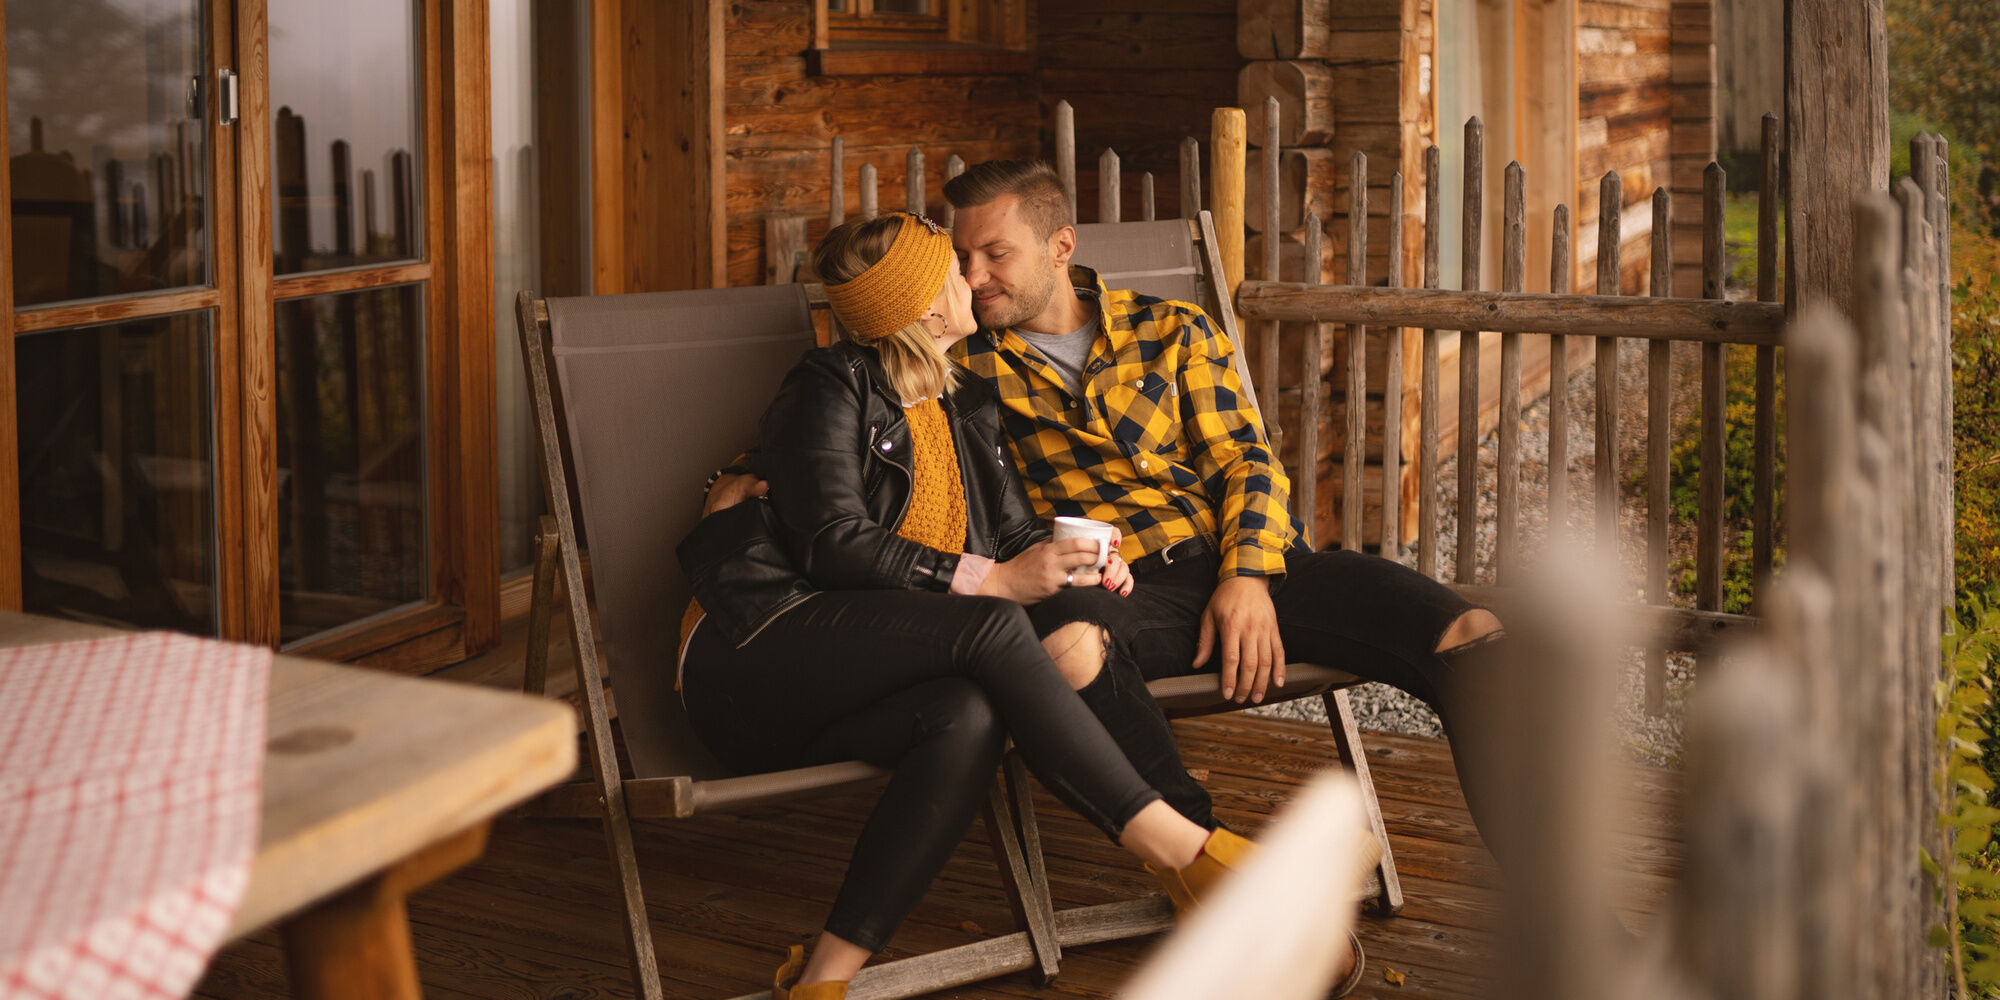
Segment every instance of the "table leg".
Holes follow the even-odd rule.
[[[413,1000],[421,996],[405,906],[406,894],[474,860],[483,851],[489,824],[484,822],[444,839],[381,872],[318,903],[285,922],[282,927],[289,982],[297,1000]]]

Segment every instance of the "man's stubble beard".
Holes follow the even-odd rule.
[[[1007,312],[977,317],[983,329],[996,331],[1018,326],[1040,315],[1054,295],[1056,280],[1051,257],[1044,253],[1036,270],[1042,278],[1034,287],[1010,289],[1008,297],[1015,307]]]

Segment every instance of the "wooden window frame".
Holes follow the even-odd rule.
[[[485,0],[422,0],[420,32],[427,240],[423,259],[278,278],[273,272],[271,220],[272,174],[266,0],[208,0],[210,65],[235,68],[241,81],[239,120],[227,126],[210,114],[210,191],[219,204],[212,219],[210,284],[158,294],[15,309],[12,268],[0,268],[0,406],[10,414],[16,405],[15,334],[213,309],[212,351],[218,629],[224,637],[274,646],[279,640],[275,303],[284,299],[424,281],[425,299],[429,598],[296,643],[295,652],[423,673],[497,644],[500,628],[490,212],[488,20]],[[23,607],[18,428],[0,419],[0,608]],[[0,83],[0,163],[8,159],[8,106]],[[0,225],[0,261],[12,260],[11,226]],[[11,206],[11,171],[0,168],[0,206]],[[6,53],[0,44],[0,82],[5,80]]]
[[[935,14],[915,15],[873,12],[873,0],[852,0],[853,12],[831,12],[827,0],[813,0],[812,46],[806,54],[809,75],[921,74],[926,75],[1027,75],[1035,70],[1027,32],[1027,0],[933,0],[940,9]]]

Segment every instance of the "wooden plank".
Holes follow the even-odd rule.
[[[1606,558],[1616,559],[1619,512],[1618,481],[1618,342],[1616,336],[1599,336],[1596,343],[1595,404],[1595,513],[1597,545]],[[1599,216],[1596,295],[1601,296],[1620,296],[1620,213],[1604,210]],[[1619,175],[1615,172],[1605,174],[1600,183],[1600,205],[1623,205]]]
[[[59,304],[27,308],[12,313],[12,328],[16,334],[34,333],[74,326],[121,322],[185,312],[216,308],[222,301],[221,293],[212,289],[196,289],[69,304]],[[427,265],[415,265],[427,271]]]
[[[1120,167],[1118,155],[1115,150],[1107,148],[1100,154],[1098,168],[1098,221],[1113,223],[1121,221],[1122,216]]]
[[[1281,392],[1280,366],[1281,328],[1278,322],[1259,323],[1258,380],[1271,399]],[[1280,151],[1278,144],[1277,99],[1268,97],[1262,104],[1261,130],[1263,188],[1267,194],[1276,192],[1278,185]],[[1267,196],[1263,206],[1261,275],[1268,279],[1279,275],[1280,249],[1277,202]],[[1274,454],[1282,453],[1286,429],[1282,420],[1266,421],[1266,431]],[[1316,384],[1318,368],[1316,364],[1301,372],[1302,386]],[[1317,257],[1303,257],[1303,270],[1317,273],[1320,264]],[[1309,460],[1302,462],[1306,476],[1317,476],[1317,466]],[[1251,215],[1246,175],[1244,215],[1247,220]],[[1310,508],[1304,508],[1305,517],[1311,518]]]
[[[905,176],[905,211],[913,215],[925,215],[927,210],[924,177],[924,169],[925,155],[920,147],[912,146],[907,154]]]
[[[1326,148],[1282,149],[1279,165],[1279,216],[1276,229],[1281,232],[1295,231],[1301,226],[1303,215],[1309,212],[1323,219],[1331,219],[1339,210],[1337,203],[1339,190],[1338,163],[1334,153]],[[1254,210],[1250,213],[1253,229],[1258,232],[1270,231],[1264,210],[1269,184],[1264,170],[1246,179],[1246,202]]]
[[[1669,477],[1671,441],[1671,343],[1657,340],[1648,343],[1647,476],[1646,552],[1644,590],[1647,600],[1657,607],[1669,604],[1668,553],[1668,524],[1671,511]],[[1664,188],[1656,188],[1653,197],[1654,222],[1651,254],[1652,294],[1657,297],[1670,296],[1672,291],[1673,259],[1671,240],[1672,198]],[[1655,716],[1664,709],[1666,669],[1664,649],[1650,645],[1645,651],[1643,674],[1645,712]]]
[[[1775,545],[1775,483],[1777,414],[1776,395],[1777,354],[1775,346],[1760,346],[1756,349],[1755,394],[1755,423],[1753,431],[1753,608],[1760,613],[1772,579]],[[1781,135],[1777,115],[1769,112],[1762,117],[1762,148],[1757,245],[1757,299],[1761,302],[1779,301],[1777,256],[1779,251],[1778,218],[1781,201]]]
[[[1566,541],[1568,533],[1569,459],[1568,434],[1568,347],[1566,335],[1552,332],[1549,336],[1549,435],[1546,467],[1548,471],[1546,537],[1553,541]],[[1557,296],[1570,294],[1573,276],[1571,257],[1572,234],[1569,206],[1560,203],[1554,210],[1552,223],[1550,281],[1550,293]]]
[[[1852,256],[1855,242],[1850,205],[1858,192],[1887,190],[1889,145],[1885,11],[1880,3],[1853,3],[1848,0],[1792,0],[1786,5],[1785,96],[1786,162],[1802,168],[1790,170],[1786,194],[1787,306],[1795,314],[1804,302],[1823,301],[1847,311],[1853,282]]]
[[[772,215],[765,219],[765,248],[766,264],[764,278],[764,284],[781,284],[794,283],[805,263],[808,250],[805,216],[795,215]]]
[[[870,220],[879,216],[877,168],[871,163],[865,163],[860,166],[857,186],[860,201],[858,215],[861,220]]]
[[[1201,192],[1200,149],[1198,140],[1191,136],[1183,137],[1180,147],[1180,206],[1181,218],[1193,220],[1198,216],[1201,210]]]
[[[1422,327],[1422,351],[1419,392],[1420,407],[1417,571],[1434,579],[1439,575],[1437,546],[1438,526],[1436,471],[1438,464],[1440,425],[1440,362],[1439,333],[1434,324],[1414,320],[1407,325]],[[1440,284],[1441,184],[1440,149],[1434,144],[1427,148],[1425,156],[1425,211],[1423,257],[1423,291],[1437,292]]]
[[[1457,477],[1457,541],[1454,579],[1460,583],[1476,583],[1477,527],[1479,519],[1478,458],[1480,328],[1460,328],[1458,379],[1459,421]],[[1479,116],[1470,117],[1464,129],[1463,226],[1461,241],[1461,287],[1468,292],[1480,288],[1483,235],[1484,127]]]
[[[1218,250],[1224,270],[1222,285],[1229,291],[1226,297],[1233,312],[1237,286],[1244,280],[1244,200],[1247,124],[1245,112],[1238,108],[1217,108],[1213,113],[1211,192],[1213,223],[1218,238]]]
[[[241,309],[235,341],[239,445],[236,461],[241,471],[240,539],[223,538],[223,562],[240,565],[242,615],[236,636],[244,641],[275,646],[280,639],[278,554],[280,550],[276,456],[278,452],[276,398],[277,368],[273,310],[263,307],[271,299],[271,270],[260,263],[273,258],[271,129],[242,126],[236,136],[236,200],[234,213],[219,211],[217,216],[235,215],[238,237],[235,243]],[[268,39],[268,11],[264,0],[247,0],[236,9],[239,36],[253,40],[240,51],[240,122],[270,122],[268,46],[255,40]],[[230,377],[228,369],[218,369],[218,379]]]
[[[1150,170],[1141,173],[1141,203],[1142,207],[1141,220],[1147,222],[1156,221],[1156,196],[1154,175]]]
[[[1724,368],[1724,345],[1709,343],[1702,347],[1701,467],[1696,565],[1697,575],[1697,606],[1704,610],[1720,610],[1722,597],[1724,484],[1726,399],[1726,376]],[[1725,175],[1719,164],[1712,164],[1706,173],[1703,203],[1703,297],[1718,300],[1724,296],[1724,209]]]
[[[962,157],[955,153],[947,157],[944,176],[947,184],[965,172],[966,164]],[[940,210],[940,223],[949,229],[955,225],[955,207],[947,198],[941,201]]]
[[[277,301],[375,288],[387,285],[430,280],[434,277],[449,277],[449,268],[434,268],[431,261],[418,261],[412,263],[360,268],[328,272],[311,272],[274,279],[271,296]]]
[[[1325,387],[1321,371],[1321,360],[1323,332],[1318,323],[1306,326],[1299,368],[1301,383],[1298,456],[1294,472],[1296,511],[1307,533],[1304,543],[1310,548],[1318,548],[1318,488],[1321,452],[1320,427]],[[1317,217],[1309,214],[1305,218],[1305,260],[1316,261],[1320,258],[1323,230]],[[1320,273],[1319,268],[1308,268],[1308,283],[1317,283]]]
[[[1343,450],[1340,541],[1343,548],[1358,550],[1362,547],[1362,503],[1366,453],[1366,354],[1367,328],[1357,325],[1347,327],[1345,407],[1346,425]],[[1368,193],[1368,163],[1366,154],[1356,151],[1351,158],[1348,188],[1347,282],[1351,285],[1366,285]]]
[[[0,421],[0,610],[20,610],[23,605],[23,591],[18,418]],[[9,261],[9,273],[0,275],[0,407],[10,414],[20,413],[14,345],[16,326],[11,223],[0,231],[0,260]],[[9,147],[9,102],[0,101],[0,160],[11,164],[13,155]],[[0,204],[12,206],[11,169],[0,173]],[[6,38],[6,12],[0,9],[0,38]],[[5,52],[0,50],[0,74],[4,74],[6,66]],[[222,622],[223,634],[230,635],[231,623]],[[227,576],[234,567],[218,567],[221,575]],[[210,156],[210,161],[221,161],[224,157]],[[214,142],[206,134],[203,141]]]
[[[1025,76],[1033,71],[1033,56],[1028,53],[983,47],[919,48],[861,47],[862,43],[856,43],[856,48],[836,47],[808,50],[805,55],[808,72],[816,76],[852,75],[857,76],[899,75],[920,76],[944,74],[978,76]]]
[[[1401,562],[1403,545],[1402,484],[1401,454],[1403,443],[1403,390],[1405,381],[1404,344],[1405,328],[1396,327],[1387,330],[1384,391],[1382,408],[1384,428],[1381,455],[1383,511],[1379,555]],[[1404,260],[1404,176],[1399,172],[1392,176],[1388,257],[1392,261]],[[1391,266],[1388,277],[1388,287],[1401,287],[1403,280],[1402,267]]]
[[[1076,172],[1076,156],[1074,110],[1068,100],[1059,100],[1055,107],[1054,129],[1056,152],[1056,170],[1068,202],[1070,217],[1073,222],[1077,217]]]
[[[1519,568],[1522,410],[1521,333],[1502,333],[1498,423],[1496,583],[1512,582]],[[1526,203],[1526,175],[1518,161],[1508,163],[1504,178],[1502,254],[1502,292],[1524,292],[1527,260]]]

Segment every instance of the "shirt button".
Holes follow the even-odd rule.
[[[1143,388],[1144,383],[1144,379],[1138,379],[1133,382],[1135,388]]]
[[[1139,461],[1139,468],[1142,470],[1146,470],[1148,467],[1148,463],[1144,460]]]

